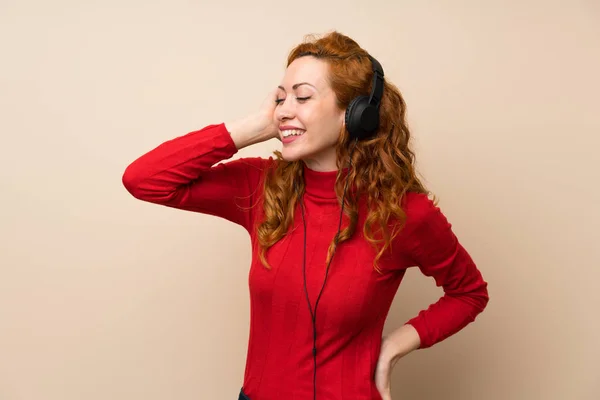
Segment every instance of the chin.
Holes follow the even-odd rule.
[[[282,157],[285,161],[290,162],[301,160],[305,155],[300,151],[296,149],[289,149],[284,147],[281,152],[282,153]]]

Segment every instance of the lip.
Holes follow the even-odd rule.
[[[291,129],[299,130],[304,130],[302,131],[306,130],[295,126],[289,125],[283,125],[278,127],[280,131],[287,130],[293,130]]]
[[[284,137],[283,136],[281,140],[283,144],[288,144],[300,139],[301,138],[304,136],[302,135],[298,136],[294,136]]]

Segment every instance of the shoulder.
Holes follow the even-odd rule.
[[[458,240],[452,229],[452,226],[434,200],[426,194],[414,193],[408,193],[403,200],[403,208],[406,214],[406,219],[398,237],[398,245],[409,259],[411,264],[419,266],[426,269],[434,265],[443,265],[444,260],[450,260],[456,253],[459,245]]]
[[[406,215],[406,225],[420,224],[440,213],[440,209],[437,205],[436,202],[425,193],[407,192],[402,200],[402,207]]]
[[[273,157],[266,158],[260,157],[241,157],[232,162],[237,163],[246,167],[251,170],[261,171],[261,172],[266,170],[274,165],[277,161],[273,159]]]
[[[402,200],[402,208],[406,214],[406,218],[403,230],[405,233],[404,238],[410,236],[415,239],[418,239],[425,235],[434,237],[436,233],[446,231],[450,229],[451,225],[435,201],[424,193],[408,192]]]
[[[276,167],[278,160],[271,156],[267,158],[261,157],[243,157],[239,158],[233,162],[244,168],[248,174],[248,175],[263,176],[266,171]]]
[[[251,186],[261,185],[265,178],[267,170],[274,168],[279,161],[271,156],[267,158],[259,157],[242,157],[222,163],[221,167],[223,167],[233,171],[237,170],[239,174],[242,174]]]

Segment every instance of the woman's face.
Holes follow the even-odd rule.
[[[293,61],[287,68],[279,89],[277,99],[278,103],[274,115],[280,128],[279,134],[283,144],[282,153],[283,158],[288,161],[303,160],[309,168],[318,171],[331,171],[336,170],[336,154],[335,147],[344,124],[345,111],[337,107],[335,94],[332,90],[328,81],[329,66],[326,62],[311,56],[304,56]]]

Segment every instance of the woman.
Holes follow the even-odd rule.
[[[263,400],[299,399],[390,400],[390,373],[395,361],[417,348],[427,348],[457,332],[475,319],[488,303],[487,283],[416,175],[409,131],[405,121],[405,104],[397,88],[385,80],[379,63],[349,37],[335,32],[304,42],[291,51],[281,85],[272,92],[258,112],[239,120],[211,125],[166,142],[134,161],[126,170],[122,179],[127,190],[138,199],[163,205],[218,216],[243,226],[250,235],[253,253],[249,274],[251,321],[245,374],[240,399]],[[390,305],[408,267],[416,266],[445,290],[443,297],[383,339],[381,335]],[[274,138],[282,140],[282,150],[275,152],[276,158],[245,158],[227,162],[239,149]],[[362,106],[351,101],[362,95]]]

